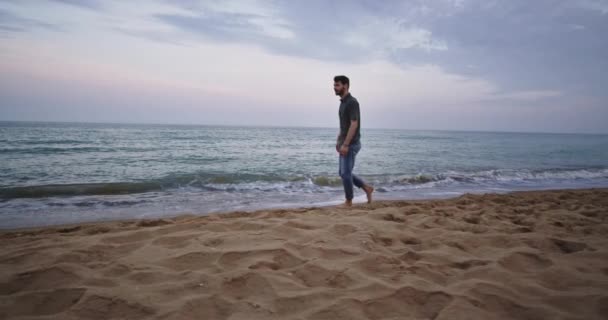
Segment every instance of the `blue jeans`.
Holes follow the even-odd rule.
[[[353,200],[353,184],[359,188],[361,188],[365,185],[364,181],[352,173],[355,164],[355,160],[356,154],[360,151],[361,147],[361,141],[350,145],[347,155],[344,156],[340,154],[339,159],[339,174],[342,179],[343,184],[346,198],[348,200]]]

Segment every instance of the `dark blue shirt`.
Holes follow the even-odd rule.
[[[351,120],[358,120],[358,125],[355,134],[352,139],[350,143],[351,144],[357,143],[360,138],[360,129],[361,125],[359,104],[356,98],[349,93],[347,93],[346,96],[340,99],[341,103],[339,109],[340,129],[340,133],[339,144],[343,143],[346,137],[351,124]]]

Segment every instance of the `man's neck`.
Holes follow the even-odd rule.
[[[341,97],[341,99],[343,99],[347,96],[349,95],[349,91],[346,91]]]

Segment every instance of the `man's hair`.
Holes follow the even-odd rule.
[[[349,78],[343,75],[338,75],[334,77],[334,82],[339,82],[343,84],[344,85],[348,85],[346,86],[350,87]]]

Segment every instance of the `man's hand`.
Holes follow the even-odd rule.
[[[345,156],[347,155],[349,150],[349,146],[343,145],[342,145],[339,150],[340,155]]]
[[[351,123],[349,129],[345,138],[342,143],[342,145],[338,151],[341,155],[346,156],[348,152],[350,142],[351,142],[354,135],[358,126],[358,120],[351,120]]]

